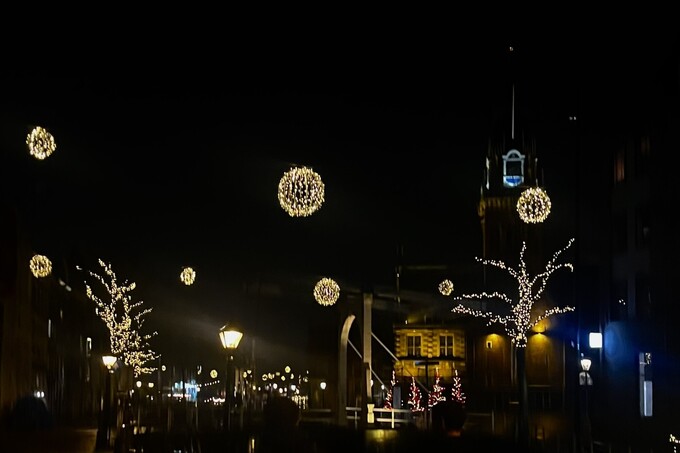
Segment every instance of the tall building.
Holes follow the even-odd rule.
[[[667,445],[669,434],[677,434],[680,429],[680,392],[676,389],[679,381],[680,338],[673,322],[680,313],[674,280],[680,270],[676,258],[680,250],[677,234],[678,220],[672,211],[679,194],[673,175],[678,162],[680,120],[677,46],[662,59],[647,58],[645,67],[632,67],[611,85],[620,91],[610,97],[588,91],[582,93],[584,107],[606,119],[597,123],[585,120],[573,131],[578,158],[574,169],[578,175],[576,196],[577,242],[578,251],[576,295],[579,326],[578,355],[591,356],[593,381],[589,406],[594,435],[628,444]],[[603,333],[602,348],[591,348],[587,341],[589,332]]]

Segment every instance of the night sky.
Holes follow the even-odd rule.
[[[535,34],[489,36],[483,39],[453,35],[447,40],[413,39],[406,42],[372,41],[362,44],[303,48],[280,42],[246,50],[232,47],[219,58],[186,55],[126,63],[122,57],[91,67],[66,67],[51,71],[16,70],[2,72],[2,195],[16,206],[35,251],[97,271],[97,257],[112,263],[119,276],[137,282],[136,296],[155,309],[146,319],[159,333],[152,346],[170,360],[190,362],[221,359],[217,331],[227,320],[239,323],[256,343],[256,356],[264,366],[282,366],[281,360],[308,367],[314,357],[306,355],[311,336],[325,331],[325,340],[334,341],[338,326],[337,307],[320,307],[311,296],[314,283],[322,276],[332,277],[350,292],[365,286],[394,288],[396,265],[460,267],[482,253],[477,207],[488,137],[509,128],[510,88],[513,78],[517,87],[518,127],[530,127],[538,137],[538,153],[558,221],[560,199],[569,199],[569,178],[560,159],[567,152],[562,135],[572,114],[593,124],[614,125],[621,105],[643,103],[648,93],[643,91],[659,68],[670,63],[675,33],[645,29],[582,34],[575,38],[558,30],[541,29]],[[322,176],[327,191],[323,207],[310,218],[291,218],[279,207],[276,192],[279,179],[293,164],[310,166]],[[56,137],[57,151],[46,161],[33,160],[26,151],[25,138],[35,124],[45,127]],[[423,293],[423,283],[431,279],[430,296],[443,276],[439,270],[412,279],[414,292]],[[197,270],[196,284],[187,288],[177,279],[183,265]],[[548,224],[562,245],[573,233]],[[82,288],[83,275],[68,268],[74,288]]]

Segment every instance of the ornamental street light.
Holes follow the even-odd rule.
[[[582,408],[582,421],[581,425],[582,429],[582,440],[585,444],[584,447],[588,450],[590,449],[591,441],[591,426],[589,412],[589,387],[593,385],[593,381],[589,373],[592,363],[591,359],[586,357],[581,357],[580,362],[582,370],[579,374],[579,387],[584,390],[582,392],[583,399]]]
[[[225,382],[226,380],[224,411],[224,417],[223,426],[229,431],[231,427],[230,420],[233,389],[234,386],[231,382],[234,374],[233,365],[233,354],[237,348],[243,336],[243,333],[235,327],[226,324],[219,330],[219,337],[223,347],[225,349],[227,356],[227,364]]]
[[[114,371],[113,368],[117,360],[116,356],[106,355],[102,357],[102,361],[107,370],[105,382],[105,390],[102,397],[103,399],[102,410],[100,416],[100,425],[97,434],[97,450],[108,449],[110,446],[111,429],[110,424],[111,400],[111,377]]]

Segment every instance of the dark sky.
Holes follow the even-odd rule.
[[[147,322],[160,330],[155,348],[166,355],[211,360],[220,355],[216,331],[226,321],[238,321],[256,341],[256,355],[277,365],[281,358],[309,366],[303,352],[310,342],[310,332],[326,331],[332,341],[337,327],[337,309],[320,307],[312,298],[313,284],[322,276],[330,276],[352,291],[368,283],[381,287],[393,286],[398,244],[404,246],[403,263],[413,265],[448,265],[471,263],[482,251],[476,210],[488,136],[508,126],[510,82],[516,79],[518,105],[526,115],[521,119],[539,134],[539,153],[548,183],[557,191],[564,176],[559,157],[563,147],[559,135],[571,115],[600,115],[602,123],[614,122],[618,104],[644,98],[649,81],[660,67],[668,64],[675,34],[661,30],[650,36],[647,30],[598,34],[592,31],[573,39],[557,30],[540,30],[540,35],[497,35],[479,39],[456,35],[446,42],[414,39],[406,43],[378,40],[357,45],[305,48],[277,43],[207,59],[204,55],[144,60],[140,50],[134,64],[117,59],[90,67],[68,66],[50,71],[18,70],[2,73],[3,168],[4,194],[19,207],[36,250],[85,262],[73,263],[95,271],[97,257],[112,263],[119,275],[138,283],[137,295],[154,309]],[[294,164],[311,166],[324,178],[327,199],[319,212],[308,218],[291,218],[277,205],[276,190],[280,176]],[[48,128],[57,140],[57,152],[44,162],[35,161],[26,153],[24,139],[34,124]],[[185,264],[197,270],[197,284],[185,288],[177,278]],[[432,273],[432,292],[442,275]],[[70,279],[79,282],[83,279],[71,269]]]

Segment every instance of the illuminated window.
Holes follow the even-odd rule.
[[[417,335],[408,335],[407,338],[407,352],[408,356],[421,356],[421,336]]]
[[[453,356],[453,335],[440,335],[439,340],[440,353],[438,354],[441,356]]]
[[[524,182],[524,162],[525,156],[521,154],[518,150],[513,149],[503,156],[503,183],[504,187],[516,187],[520,185]]]

